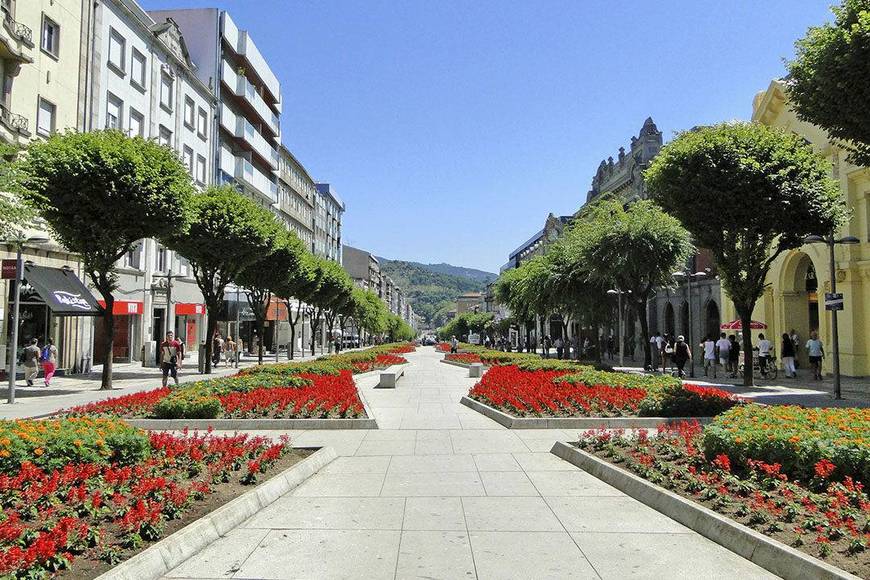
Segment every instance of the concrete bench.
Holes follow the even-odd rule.
[[[483,369],[484,367],[482,363],[472,363],[469,367],[469,378],[481,378],[483,375]]]
[[[395,389],[398,379],[404,375],[404,366],[394,366],[388,370],[380,373],[380,380],[377,388],[390,388]]]

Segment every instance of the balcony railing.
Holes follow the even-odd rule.
[[[29,134],[29,122],[27,118],[21,115],[12,112],[0,103],[0,122],[1,122],[10,129],[22,134]]]
[[[14,20],[10,17],[7,16],[4,20],[5,25],[12,35],[16,37],[19,40],[28,44],[32,45],[33,33],[31,29],[25,25]]]

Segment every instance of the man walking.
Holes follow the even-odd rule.
[[[719,363],[723,366],[724,372],[728,373],[732,371],[730,361],[730,350],[731,346],[730,342],[726,337],[726,333],[722,332],[719,339],[716,343],[716,347]]]
[[[679,335],[673,347],[673,361],[677,368],[679,378],[683,378],[685,374],[684,368],[686,363],[691,359],[692,355],[691,351],[683,336]]]
[[[805,345],[806,347],[811,367],[813,371],[813,376],[814,380],[822,380],[822,360],[825,355],[822,341],[818,339],[817,331],[811,331],[810,338]]]
[[[41,352],[38,346],[38,338],[32,338],[29,345],[24,348],[23,357],[24,375],[27,386],[34,386],[34,381],[39,373],[39,360]]]
[[[179,383],[177,372],[182,367],[183,351],[182,343],[174,338],[174,332],[168,331],[164,340],[161,344],[160,351],[160,365],[162,372],[162,386],[166,388],[168,381],[170,374],[177,386]]]
[[[661,340],[661,332],[656,332],[654,336],[651,337],[649,341],[650,345],[651,359],[651,363],[650,370],[657,370],[660,364]]]
[[[717,378],[716,367],[716,345],[711,336],[707,335],[701,346],[704,351],[704,371],[705,377],[709,377],[709,371],[712,370],[713,378]]]

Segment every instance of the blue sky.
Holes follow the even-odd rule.
[[[139,0],[146,9],[215,6],[229,10],[239,26],[248,30],[283,84],[282,138],[317,180],[331,182],[347,203],[343,241],[385,257],[460,265],[496,271],[511,251],[542,226],[548,212],[567,215],[582,205],[599,162],[627,144],[651,115],[668,141],[675,131],[706,123],[750,117],[752,97],[784,72],[783,59],[793,55],[793,43],[808,27],[829,19],[830,0],[711,0],[498,2],[489,0],[441,1]]]

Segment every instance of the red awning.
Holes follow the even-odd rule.
[[[113,302],[113,314],[118,315],[138,315],[143,314],[144,310],[143,302],[139,301],[121,301],[117,300]],[[98,302],[101,307],[105,308],[105,301],[99,300]]]
[[[742,325],[741,320],[738,319],[733,321],[721,324],[719,329],[726,330],[742,330]],[[759,330],[768,328],[766,324],[758,321],[752,320],[750,324],[750,329],[754,329]]]
[[[286,303],[283,301],[272,299],[266,310],[266,320],[273,321],[277,320],[280,321],[289,321]]]
[[[175,312],[176,316],[192,316],[205,314],[206,308],[204,304],[198,303],[178,303],[175,307]]]

